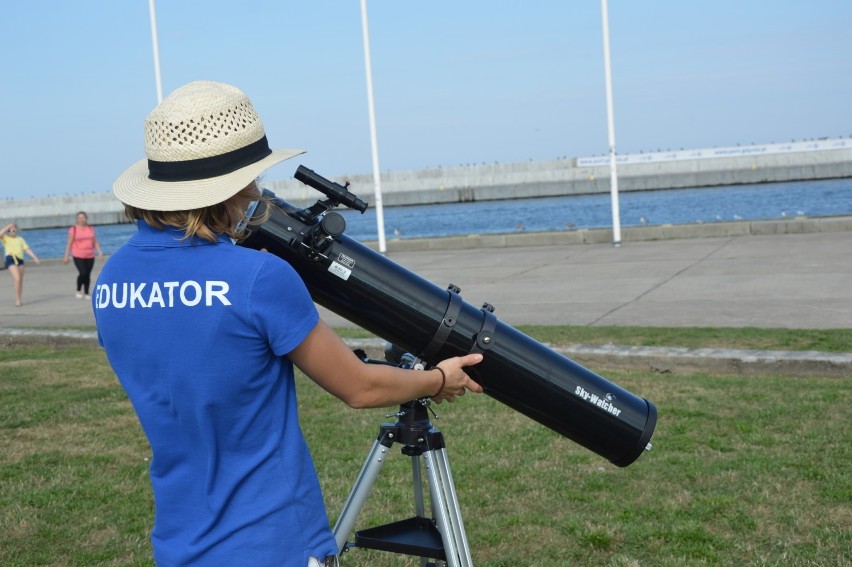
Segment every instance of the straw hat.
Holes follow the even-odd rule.
[[[147,158],[136,163],[115,180],[113,190],[119,200],[137,208],[160,211],[192,210],[223,202],[244,188],[270,166],[304,152],[298,149],[273,150],[269,148],[261,120],[246,95],[237,88],[227,84],[207,81],[196,81],[179,88],[166,97],[145,119],[145,151]]]

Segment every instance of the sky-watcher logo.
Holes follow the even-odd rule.
[[[585,389],[580,386],[576,386],[575,395],[602,409],[607,412],[615,416],[619,416],[622,411],[613,404],[616,398],[613,394],[608,393],[602,398],[585,390]]]

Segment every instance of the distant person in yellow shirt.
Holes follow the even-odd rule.
[[[24,254],[26,253],[30,255],[37,265],[41,263],[36,254],[31,250],[24,239],[18,235],[18,226],[14,223],[10,223],[0,230],[0,238],[4,247],[5,265],[12,276],[15,294],[16,306],[22,306],[22,292],[24,272]]]

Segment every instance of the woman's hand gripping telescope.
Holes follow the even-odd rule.
[[[454,402],[456,397],[464,395],[468,390],[477,393],[483,393],[483,387],[471,379],[465,371],[465,367],[472,366],[481,362],[483,358],[483,354],[470,354],[463,356],[453,357],[440,362],[431,372],[439,371],[442,375],[442,385],[437,395],[431,396],[432,400],[439,404],[443,401]]]
[[[437,367],[427,371],[410,370],[391,365],[377,364],[364,364],[334,332],[321,320],[303,342],[288,355],[292,362],[321,387],[353,408],[381,408],[404,403],[411,400],[430,397],[437,403],[445,401],[452,402],[467,391],[482,393],[483,387],[471,379],[463,369],[483,361],[483,354],[471,354],[449,358],[438,363]]]

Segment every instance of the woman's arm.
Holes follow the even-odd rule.
[[[483,355],[475,354],[447,359],[438,364],[444,375],[438,370],[422,371],[403,369],[395,366],[380,364],[367,364],[361,361],[337,335],[321,320],[301,344],[288,355],[292,362],[328,392],[337,397],[353,408],[366,408],[387,407],[423,397],[431,397],[438,403],[444,400],[451,401],[469,391],[481,393],[483,388],[468,377],[463,368],[479,363]]]
[[[40,260],[34,252],[29,246],[27,246],[24,251],[25,252],[27,253],[32,257],[36,264],[40,264]]]
[[[74,235],[70,229],[69,229],[66,247],[64,255],[63,262],[67,264],[69,260],[70,251],[74,240]]]

